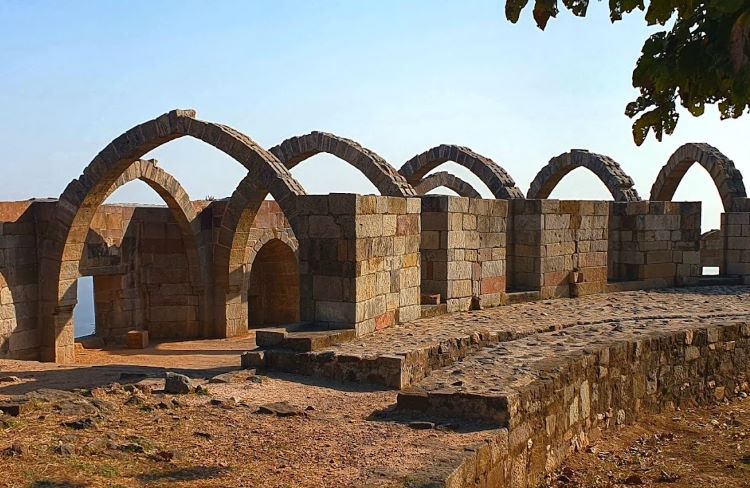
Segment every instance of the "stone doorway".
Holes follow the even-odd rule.
[[[299,321],[299,276],[297,258],[292,248],[279,239],[271,239],[261,247],[253,262],[249,277],[248,294],[248,327],[252,329],[275,325],[291,324]]]

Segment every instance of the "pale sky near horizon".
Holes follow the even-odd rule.
[[[750,128],[750,116],[722,122],[713,106],[699,119],[683,113],[675,134],[658,143],[651,135],[641,148],[634,145],[624,106],[636,96],[630,77],[643,42],[651,31],[638,13],[612,26],[607,17],[606,2],[593,2],[587,19],[577,19],[564,10],[542,33],[535,26],[528,10],[516,26],[504,19],[503,0],[381,0],[339,1],[283,0],[202,2],[196,1],[63,2],[28,0],[0,0],[0,129],[3,153],[0,163],[0,200],[21,200],[33,197],[56,197],[107,143],[129,128],[174,108],[196,108],[199,118],[234,126],[267,148],[291,136],[319,129],[357,140],[398,167],[412,156],[442,142],[464,145],[495,160],[510,173],[524,194],[537,171],[553,156],[574,148],[584,148],[611,156],[631,175],[642,198],[647,198],[655,176],[672,152],[684,142],[708,142],[722,150],[745,173],[750,175],[750,154],[743,136]],[[193,199],[229,196],[245,172],[241,165],[203,143],[182,138],[148,154],[180,181]],[[348,192],[375,193],[374,187],[356,170],[330,156],[319,155],[291,171],[309,193]],[[703,230],[718,227],[721,203],[709,176],[696,164],[681,184],[675,199],[704,201]],[[557,198],[610,199],[605,187],[591,174],[579,169],[564,178],[552,196]],[[109,202],[161,203],[155,192],[135,181],[118,190]],[[447,164],[437,170],[448,170],[473,183],[486,197],[490,194],[474,176],[456,165]]]

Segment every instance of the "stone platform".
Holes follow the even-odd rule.
[[[720,286],[665,289],[652,291],[634,291],[594,295],[573,299],[549,300],[517,304],[485,310],[453,314],[417,320],[408,324],[381,331],[377,334],[318,351],[301,353],[289,350],[273,349],[264,352],[262,362],[269,369],[278,370],[339,380],[365,382],[401,389],[422,380],[432,371],[449,365],[491,344],[511,341],[531,335],[558,330],[580,325],[597,325],[626,321],[694,319],[705,319],[716,317],[744,316],[750,313],[750,286]]]
[[[645,415],[679,407],[709,404],[750,393],[750,314],[739,316],[716,315],[711,318],[670,319],[666,318],[627,320],[609,324],[577,325],[564,330],[545,333],[489,347],[479,353],[434,373],[418,385],[398,394],[398,410],[421,413],[428,420],[451,418],[479,420],[497,428],[489,439],[471,449],[451,474],[436,481],[438,486],[463,487],[488,487],[499,486],[522,487],[544,485],[545,475],[556,468],[568,454],[581,449],[601,436],[606,429],[634,422]]]

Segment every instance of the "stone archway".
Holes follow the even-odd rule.
[[[434,189],[442,187],[450,189],[462,197],[481,198],[481,195],[467,182],[445,171],[431,174],[423,178],[415,187],[415,189],[419,195],[424,195]]]
[[[257,251],[256,246],[261,246],[270,239],[278,239],[296,250],[297,246],[293,225],[293,215],[284,212],[286,217],[290,222],[290,226],[287,230],[264,231],[252,228],[262,201],[258,201],[259,194],[265,196],[265,192],[252,177],[246,176],[239,184],[228,201],[222,215],[218,238],[214,246],[214,311],[215,333],[220,337],[229,337],[239,335],[247,331],[248,316],[247,299],[247,269]]]
[[[448,145],[444,144],[430,149],[414,157],[408,161],[399,169],[399,173],[403,175],[410,184],[416,186],[431,171],[445,162],[452,161],[465,167],[474,173],[480,180],[486,184],[494,196],[499,199],[520,199],[524,198],[523,194],[516,186],[514,181],[506,171],[491,159],[474,152],[468,148],[455,145]]]
[[[210,308],[206,293],[209,288],[211,267],[209,262],[210,256],[204,248],[198,244],[198,235],[200,231],[200,224],[197,214],[188,194],[176,179],[160,167],[155,159],[148,160],[137,160],[131,164],[107,191],[103,201],[107,199],[115,190],[134,180],[142,181],[155,191],[166,204],[180,232],[184,246],[185,257],[188,265],[188,280],[193,295],[200,298],[195,305],[198,331],[200,335],[208,335],[206,327],[210,322],[209,312]]]
[[[553,158],[539,171],[531,183],[527,198],[532,199],[547,199],[562,178],[576,168],[583,167],[589,170],[597,176],[609,190],[615,201],[639,201],[640,199],[634,186],[633,180],[625,173],[617,162],[606,156],[579,149],[575,149]]]
[[[248,169],[249,175],[266,191],[257,202],[259,206],[267,192],[271,193],[282,208],[292,207],[294,197],[305,193],[281,162],[245,135],[229,127],[196,119],[193,110],[176,110],[132,128],[121,135],[104,148],[84,170],[82,175],[67,186],[56,206],[43,241],[40,269],[40,307],[41,359],[47,361],[74,362],[72,310],[76,300],[75,281],[88,227],[95,212],[106,196],[109,189],[132,163],[148,152],[168,142],[181,137],[190,136],[213,146],[236,160]]]
[[[315,131],[308,134],[290,138],[269,149],[288,169],[292,169],[298,164],[307,159],[320,153],[329,153],[352,165],[367,177],[382,195],[407,197],[417,195],[411,185],[386,161],[373,151],[362,146],[355,141],[328,133]]]
[[[715,147],[705,143],[686,143],[675,151],[660,171],[652,187],[650,199],[654,201],[671,201],[682,179],[690,167],[697,163],[704,167],[711,177],[720,195],[725,212],[732,212],[735,199],[747,197],[746,192],[741,174],[732,161]]]
[[[298,262],[296,254],[297,245],[296,241],[285,240],[269,236],[265,236],[256,243],[248,261],[250,268],[243,292],[247,294],[247,325],[251,328],[295,323],[299,321],[300,314],[299,279]]]

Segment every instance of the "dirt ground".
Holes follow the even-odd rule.
[[[140,487],[144,486],[239,487],[409,487],[442,468],[453,467],[465,448],[478,442],[488,434],[475,426],[437,426],[423,430],[409,424],[413,419],[380,413],[395,403],[396,392],[332,384],[291,376],[258,376],[236,371],[230,384],[216,384],[195,380],[194,384],[204,384],[208,391],[183,395],[167,395],[160,392],[165,381],[156,379],[139,380],[137,385],[95,387],[67,397],[58,390],[42,394],[41,400],[33,402],[33,409],[16,417],[0,416],[0,487]],[[291,415],[258,413],[259,407],[279,402],[291,411]],[[11,387],[0,383],[0,400]]]
[[[626,487],[630,486],[687,488],[702,487],[727,488],[750,488],[750,399],[746,398],[722,405],[671,412],[649,417],[637,425],[629,426],[594,443],[585,451],[573,455],[550,480],[550,486],[570,488],[577,487]]]

